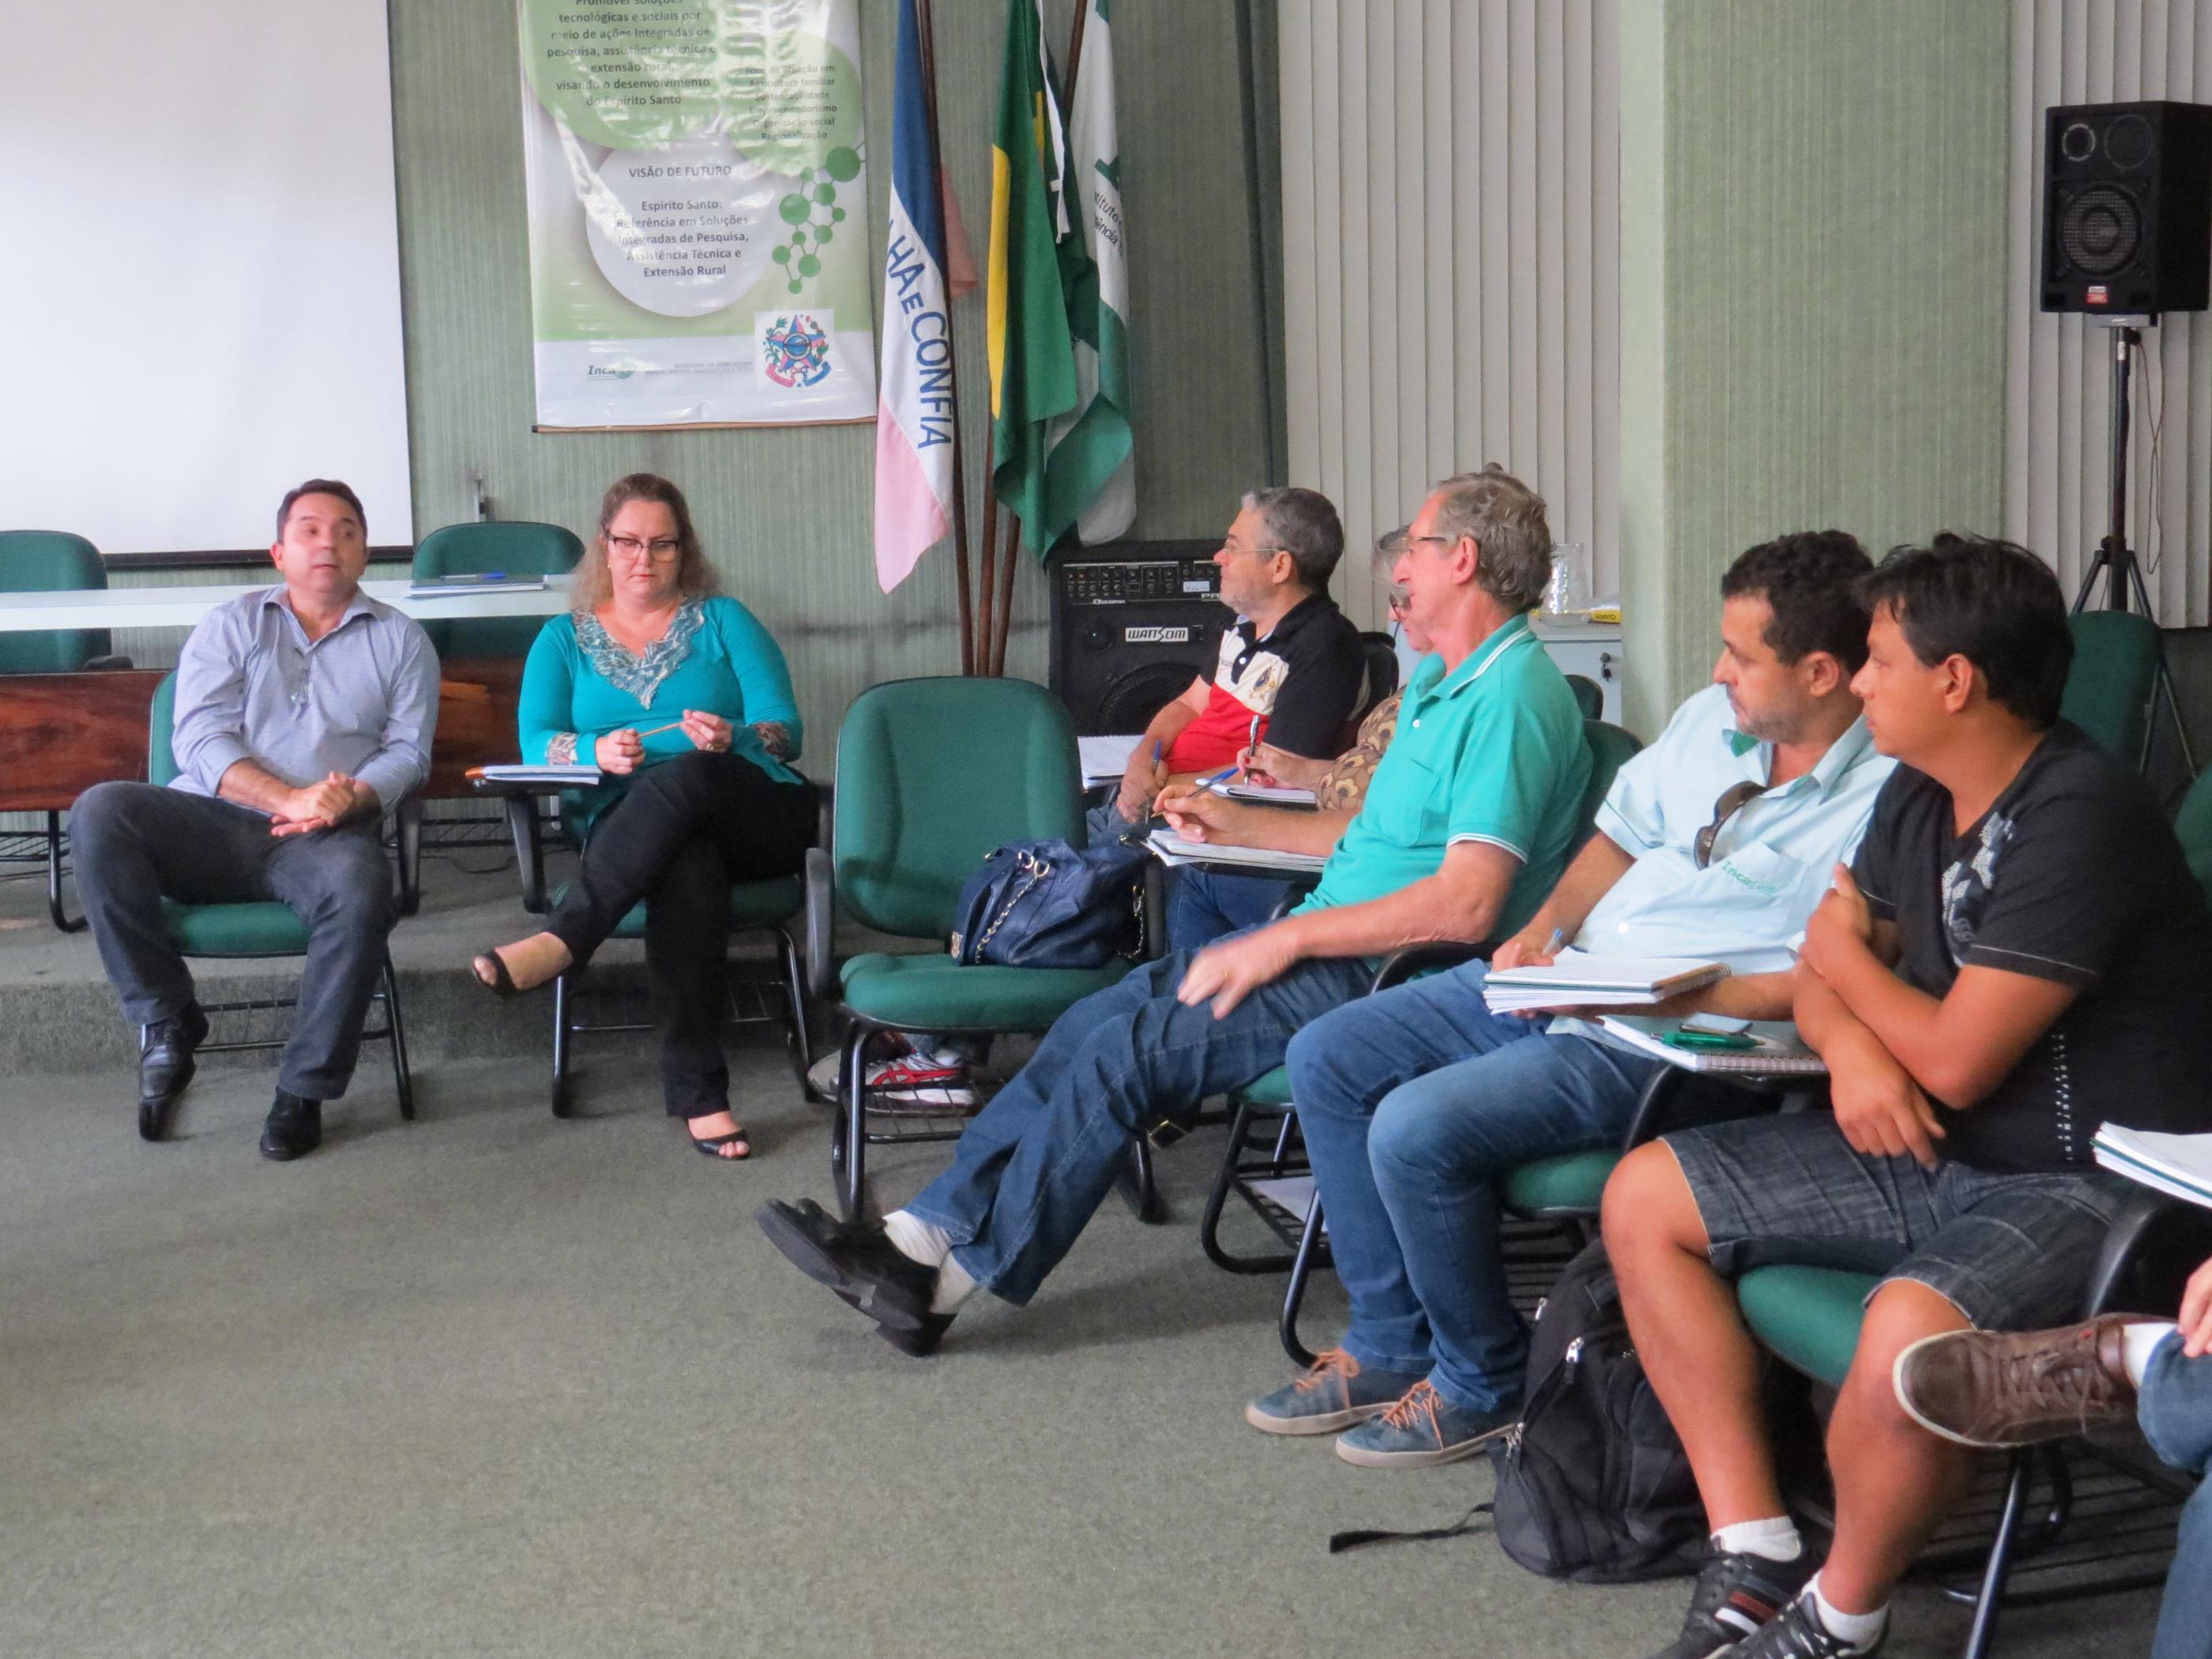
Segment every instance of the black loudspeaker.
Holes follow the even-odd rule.
[[[1215,667],[1222,631],[1234,620],[1219,600],[1219,569],[1211,562],[1218,544],[1209,540],[1119,544],[1055,556],[1050,567],[1050,687],[1067,705],[1079,735],[1140,732],[1160,708],[1188,688],[1194,676]]]
[[[2045,312],[2148,313],[2205,309],[2212,296],[2212,106],[2164,101],[2054,107],[2046,111],[2041,307]]]

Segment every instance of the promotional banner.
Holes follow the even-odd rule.
[[[781,424],[874,418],[875,404],[858,0],[517,0],[522,64],[538,418],[540,428]]]

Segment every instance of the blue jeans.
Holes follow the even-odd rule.
[[[1542,1157],[1618,1146],[1644,1085],[1661,1064],[1581,1036],[1547,1035],[1543,1022],[1491,1015],[1481,999],[1485,966],[1476,963],[1366,998],[1308,1026],[1289,1046],[1292,1092],[1325,1212],[1333,1258],[1351,1303],[1351,1325],[1342,1345],[1364,1366],[1422,1375],[1453,1405],[1489,1412],[1518,1401],[1524,1381],[1528,1332],[1510,1301],[1501,1258],[1497,1182],[1513,1168]]]
[[[2184,1355],[2179,1334],[2167,1337],[2153,1353],[2138,1395],[2138,1422],[2156,1454],[2171,1467],[2203,1474],[2212,1460],[2212,1356],[2191,1359]],[[2169,1573],[2151,1659],[2204,1659],[2212,1654],[2212,1483],[2200,1485],[2182,1511],[2176,1553]]]
[[[1266,924],[1282,899],[1298,890],[1298,884],[1274,877],[1240,874],[1189,865],[1168,872],[1167,940],[1170,950],[1193,951],[1231,933]]]
[[[1247,996],[1225,1018],[1216,1019],[1209,1006],[1184,1007],[1174,997],[1193,953],[1179,952],[1134,969],[1117,985],[1078,1002],[1054,1024],[1028,1064],[970,1123],[956,1145],[952,1166],[904,1207],[948,1232],[958,1262],[977,1282],[1016,1305],[1025,1304],[1069,1249],[1113,1185],[1136,1136],[1163,1118],[1188,1118],[1204,1097],[1252,1081],[1280,1063],[1293,1032],[1366,990],[1373,970],[1361,960],[1308,961]]]

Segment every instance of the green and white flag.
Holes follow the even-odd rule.
[[[1120,168],[1110,11],[1118,0],[1091,0],[1067,131],[1078,210],[1078,227],[1087,258],[1068,295],[1069,327],[1074,337],[1078,396],[1074,410],[1052,422],[1048,433],[1048,487],[1060,516],[1074,519],[1079,539],[1090,546],[1125,535],[1134,520],[1135,492],[1128,365],[1128,287],[1125,227],[1118,179]]]

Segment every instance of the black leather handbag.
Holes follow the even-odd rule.
[[[963,884],[957,903],[949,950],[960,964],[1066,969],[1101,969],[1118,958],[1138,958],[1145,948],[1143,867],[1149,855],[1141,839],[1116,839],[1082,850],[1060,839],[996,848]]]

